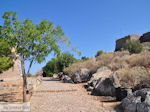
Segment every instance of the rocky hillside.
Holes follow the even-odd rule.
[[[93,94],[104,96],[111,96],[116,97],[116,100],[122,101],[122,109],[126,112],[146,112],[150,111],[150,95],[149,97],[150,89],[150,77],[150,54],[149,50],[150,46],[150,32],[143,34],[141,37],[137,35],[130,35],[123,38],[117,40],[116,43],[116,52],[112,52],[104,53],[102,55],[89,59],[85,61],[79,61],[64,69],[64,75],[61,76],[65,83],[79,83],[86,82],[85,87],[89,92],[90,90],[92,95]],[[122,48],[126,41],[127,40],[139,40],[142,45],[143,45],[144,49],[141,53],[135,54],[130,54],[129,52],[125,51],[118,51]]]

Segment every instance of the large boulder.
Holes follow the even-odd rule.
[[[118,75],[119,71],[113,72],[107,67],[104,66],[104,67],[99,68],[95,74],[93,74],[90,80],[90,82],[89,80],[86,86],[85,84],[85,88],[89,91],[92,91],[92,94],[94,94],[106,96],[115,96],[116,98],[116,100],[120,101],[126,97],[127,95],[132,93],[132,90],[130,89],[125,88],[120,85],[120,81],[118,77]]]
[[[100,95],[107,96],[116,96],[116,88],[119,88],[121,86],[119,82],[119,80],[116,75],[116,72],[113,73],[109,75],[109,76],[105,78],[103,77],[99,78],[99,79],[96,84],[94,88],[94,92],[95,92]]]
[[[68,76],[66,75],[64,75],[63,82],[66,83],[73,83],[72,79]]]
[[[90,78],[90,71],[86,68],[81,68],[75,72],[71,77],[72,81],[75,83],[87,82]]]
[[[115,87],[113,85],[113,80],[112,82],[111,78],[100,78],[98,82],[95,87],[93,92],[95,92],[100,95],[107,96],[115,96]]]
[[[87,87],[88,88],[94,87],[93,88],[93,90],[96,86],[96,85],[98,82],[100,78],[105,78],[109,77],[109,76],[112,72],[108,67],[102,66],[104,67],[99,68],[95,74],[93,74],[90,80],[89,82],[88,80]]]
[[[107,96],[115,96],[116,94],[116,88],[120,87],[119,81],[117,77],[116,76],[116,72],[114,73],[107,67],[104,66],[104,67],[99,68],[96,73],[92,75],[92,77],[88,83],[87,86],[87,90],[91,90],[92,89],[92,94],[95,94]],[[93,87],[93,89],[91,88]]]
[[[129,95],[125,98],[122,100],[122,107],[124,111],[125,112],[150,112],[150,88],[143,88],[145,89],[138,90],[133,93],[134,94]]]
[[[129,95],[133,94],[132,93],[132,89],[128,89],[121,86],[122,87],[119,87],[115,89],[116,95],[116,100],[119,101],[120,101]]]

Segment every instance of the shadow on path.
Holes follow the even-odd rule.
[[[58,79],[51,78],[47,79],[48,78],[44,79],[43,77],[42,81],[61,81]]]

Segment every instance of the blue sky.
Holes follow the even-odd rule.
[[[150,0],[0,0],[0,17],[3,15],[4,11],[13,11],[17,12],[20,21],[24,19],[29,18],[35,23],[37,23],[44,19],[46,19],[52,22],[56,25],[60,25],[67,36],[69,36],[71,41],[72,45],[77,46],[81,52],[83,56],[91,57],[95,55],[98,50],[102,50],[106,52],[109,51],[113,51],[115,48],[115,40],[124,36],[131,34],[136,34],[141,35],[146,32],[150,31],[150,13],[149,15],[150,9]],[[31,71],[32,74],[39,70],[45,65],[47,61],[51,59],[52,55],[47,57],[46,61],[41,64],[35,63],[32,68]],[[4,24],[2,18],[0,18],[0,25]],[[76,54],[74,54],[76,58],[81,58]]]

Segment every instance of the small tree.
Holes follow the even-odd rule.
[[[43,67],[43,71],[44,75],[47,74],[45,75],[51,76],[55,73],[57,73],[62,72],[65,67],[70,67],[68,66],[77,60],[73,57],[73,55],[67,52],[64,53],[61,53],[61,54],[56,57],[58,58],[52,58],[51,61],[50,61],[46,64],[47,65]]]
[[[125,44],[124,45],[122,50],[128,50],[131,54],[135,53],[139,53],[143,50],[143,46],[141,44],[138,40],[127,40]]]
[[[57,65],[60,73],[61,72],[62,72],[65,67],[70,67],[68,66],[76,61],[76,60],[73,55],[67,52],[65,52],[63,53],[59,55],[58,54],[57,61]]]
[[[56,28],[51,22],[47,20],[43,20],[37,24],[35,26],[31,20],[27,19],[23,20],[23,22],[19,22],[18,19],[17,14],[14,12],[5,12],[3,16],[4,21],[4,25],[1,28],[1,34],[3,38],[7,39],[11,44],[11,46],[15,48],[17,53],[20,55],[21,61],[21,66],[23,78],[23,100],[25,103],[26,99],[26,92],[27,84],[26,77],[30,72],[31,67],[33,62],[35,61],[39,63],[40,63],[43,61],[44,61],[46,56],[53,51],[55,55],[60,53],[60,50],[58,44],[60,42],[62,42],[68,45],[70,45],[69,39],[66,37],[65,37],[63,32],[60,26],[56,26]],[[26,74],[25,72],[25,64],[24,64],[26,60],[30,61],[30,62],[28,69]],[[75,49],[72,47],[73,50],[77,50]]]
[[[100,50],[96,52],[98,53],[94,56],[96,57],[104,53],[102,52],[104,51]]]

